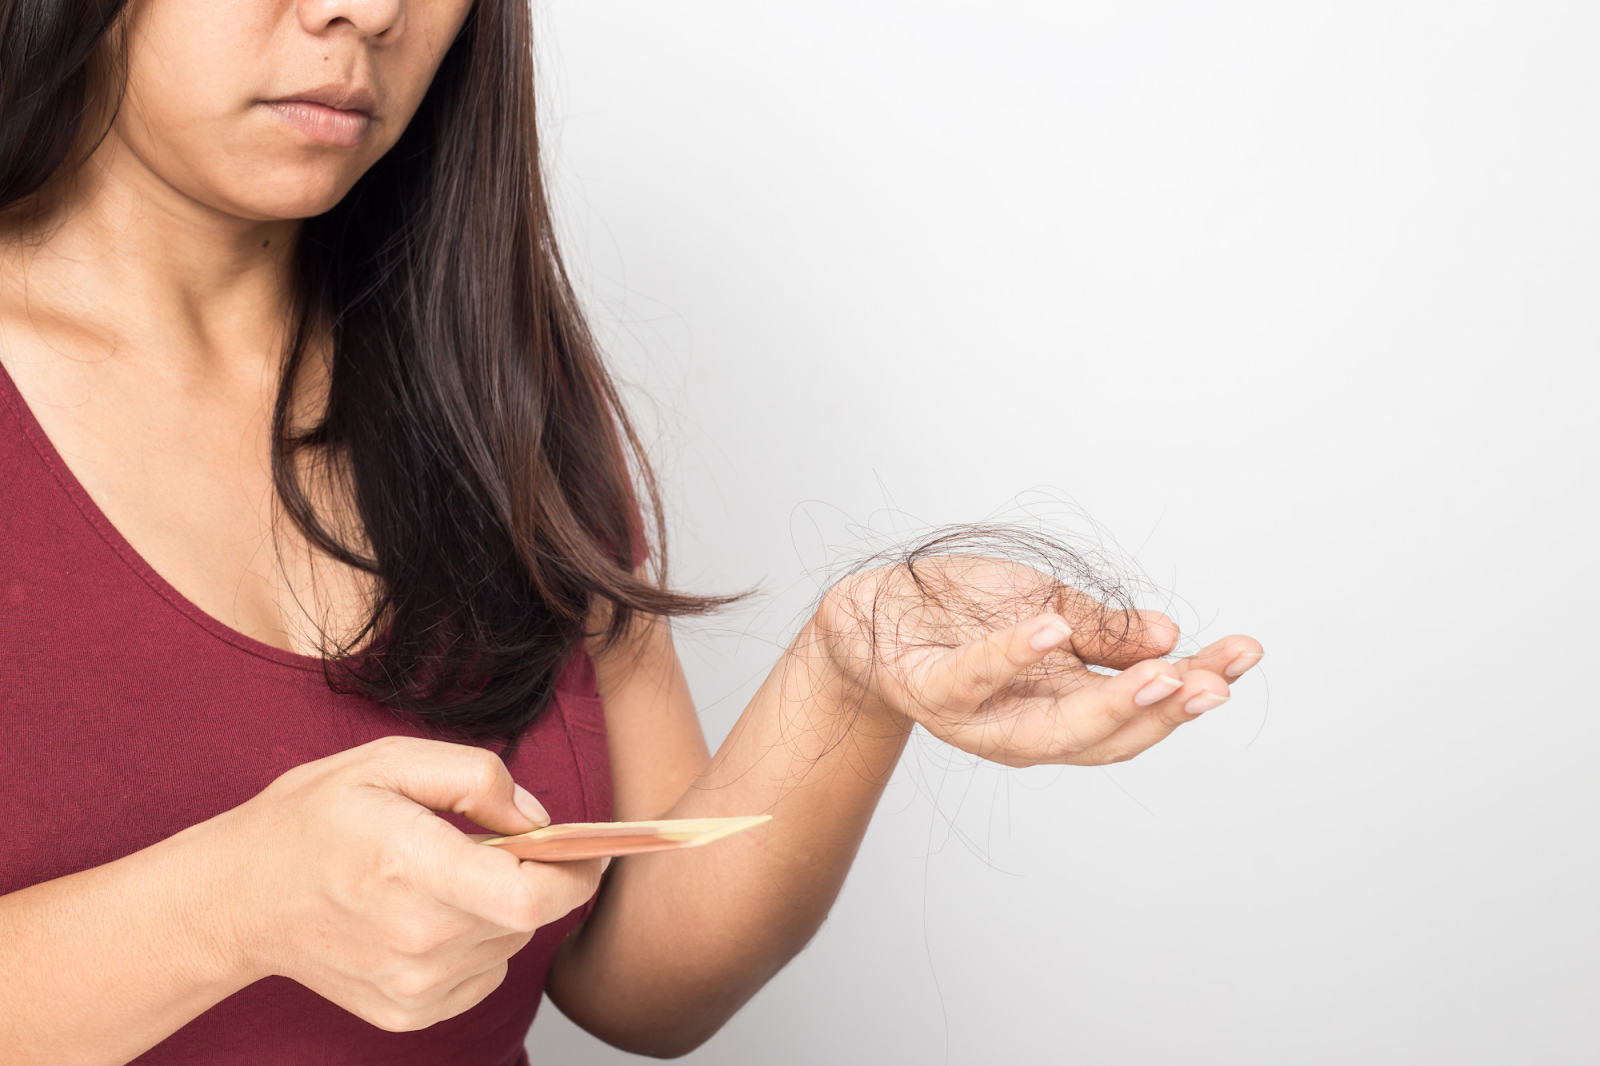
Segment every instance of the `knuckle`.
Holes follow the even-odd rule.
[[[558,876],[543,883],[530,886],[527,896],[527,923],[522,927],[526,931],[535,930],[558,920],[583,904],[598,891],[602,861],[596,859],[567,864],[569,868],[557,872]]]
[[[1009,661],[1002,653],[998,654],[992,645],[985,644],[981,646],[960,665],[964,668],[958,670],[957,690],[968,699],[984,699],[991,693],[1003,677]]]
[[[411,749],[410,738],[401,736],[391,735],[370,742],[367,749],[374,755],[385,760],[393,760],[404,756]]]
[[[1062,763],[1078,763],[1086,761],[1085,757],[1093,747],[1092,743],[1088,742],[1071,730],[1062,730],[1053,739],[1053,743],[1047,745],[1046,754],[1048,761]]]
[[[593,897],[598,890],[600,881],[599,859],[592,863],[593,870],[584,870],[581,875],[573,881],[569,892],[563,894],[559,901],[554,901],[545,907],[545,919],[547,923],[556,920],[580,906]]]
[[[1130,760],[1138,752],[1121,746],[1115,747],[1106,747],[1102,746],[1079,752],[1062,760],[1070,765],[1087,766],[1105,766],[1118,764]]]
[[[1003,650],[1005,664],[1008,671],[1013,673],[1029,668],[1038,654],[1032,651],[1029,645],[1015,641],[1008,641]]]
[[[303,763],[286,770],[277,777],[269,788],[275,787],[286,790],[294,790],[309,782],[308,779],[314,778],[320,768],[314,763]]]
[[[431,1027],[439,1020],[435,1011],[411,1010],[399,1012],[397,1023],[393,1031],[400,1032],[414,1032]]]
[[[499,987],[509,974],[509,964],[508,960],[502,960],[493,968],[484,975],[484,987],[481,994],[473,1002],[485,997]]]
[[[428,1027],[434,1020],[421,1010],[403,1005],[390,997],[385,990],[379,988],[380,996],[377,1002],[365,1005],[358,1013],[364,1020],[382,1030],[395,1033],[412,1032]]]
[[[1140,706],[1130,699],[1106,700],[1103,712],[1107,720],[1117,727],[1135,720],[1152,708]],[[1170,698],[1153,705],[1158,715],[1164,714],[1167,706],[1170,702]]]
[[[394,931],[389,940],[389,950],[404,959],[413,960],[424,958],[436,952],[447,939],[439,930],[412,925],[404,925]]]
[[[397,1008],[407,1013],[415,1013],[438,998],[441,982],[439,973],[433,966],[412,965],[401,968],[387,978],[381,987],[384,996]]]
[[[1080,761],[1085,753],[1085,747],[1074,740],[1069,740],[1056,743],[1053,749],[1047,753],[1047,761],[1069,763]]]
[[[1194,716],[1190,715],[1186,709],[1187,701],[1181,701],[1173,700],[1169,705],[1162,708],[1157,719],[1164,729],[1163,736],[1192,720]]]
[[[499,757],[484,749],[472,747],[469,768],[470,781],[474,789],[479,792],[488,792],[498,786],[504,773],[504,767]]]
[[[506,897],[507,920],[512,923],[512,928],[524,931],[532,931],[548,923],[549,919],[546,894],[535,889],[524,881],[519,883]]]
[[[361,1017],[370,1024],[384,1031],[398,1033],[413,1031],[420,1027],[411,1022],[411,1015],[397,1007],[385,1006],[367,1008],[361,1012]]]
[[[380,778],[386,778],[402,773],[417,762],[421,753],[418,745],[427,743],[416,738],[392,735],[379,738],[364,746],[365,755],[363,772]]]
[[[509,972],[509,962],[503,959],[496,966],[480,975],[466,992],[463,1002],[452,1005],[448,1011],[451,1016],[466,1011],[486,998],[503,984]]]

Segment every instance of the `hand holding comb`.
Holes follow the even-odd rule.
[[[740,817],[676,819],[630,822],[576,823],[555,824],[523,834],[490,838],[480,842],[508,851],[522,859],[552,862],[619,856],[699,847],[771,821],[771,814]]]

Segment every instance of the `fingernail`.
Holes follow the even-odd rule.
[[[1233,659],[1224,669],[1224,676],[1230,679],[1238,677],[1256,664],[1263,657],[1263,653],[1258,652],[1254,653],[1243,653]]]
[[[1198,715],[1219,706],[1229,700],[1229,696],[1206,692],[1196,696],[1186,703],[1184,709],[1187,714]]]
[[[603,875],[612,863],[612,856],[606,856],[602,858],[601,869],[601,874]]]
[[[551,821],[550,817],[540,802],[526,789],[519,785],[514,785],[514,798],[515,804],[520,811],[534,823],[536,828],[541,828],[549,825]]]
[[[1182,685],[1181,679],[1164,674],[1150,681],[1135,694],[1134,699],[1136,706],[1147,707],[1168,697]]]
[[[1071,630],[1065,623],[1057,619],[1053,619],[1038,630],[1030,639],[1030,646],[1037,651],[1046,651],[1061,646],[1071,637]]]

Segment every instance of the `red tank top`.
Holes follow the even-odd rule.
[[[425,731],[373,702],[329,690],[319,661],[256,642],[204,614],[154,572],[109,523],[60,459],[4,370],[0,367],[0,813],[6,828],[0,851],[0,894],[115,860],[246,801],[288,768],[391,734],[426,735]],[[505,983],[472,1010],[419,1032],[383,1032],[285,977],[266,978],[222,1002],[137,1059],[140,1064],[345,1064],[501,1066],[527,1062],[523,1047],[557,946],[586,914],[588,906],[541,930],[511,961]],[[508,762],[513,778],[536,794],[556,822],[610,819],[611,787],[604,721],[591,662],[581,652],[562,674],[554,701]]]

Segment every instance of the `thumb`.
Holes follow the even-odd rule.
[[[449,811],[463,815],[487,829],[507,835],[525,832],[550,824],[549,815],[529,791],[514,782],[502,760],[492,752],[472,746],[404,737],[391,737],[374,743],[384,746],[377,783],[435,811]]]
[[[929,663],[917,696],[932,709],[966,714],[994,695],[1022,673],[1068,642],[1073,632],[1060,615],[1051,613],[1033,618],[1004,629],[992,631],[969,643],[946,651]]]

